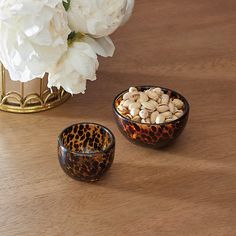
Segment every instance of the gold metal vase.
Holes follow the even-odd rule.
[[[47,88],[47,84],[48,76],[46,73],[43,79],[35,79],[31,81],[26,83],[16,82],[11,80],[7,71],[1,63],[0,65],[0,110],[9,112],[20,113],[31,113],[43,111],[53,108],[61,104],[67,100],[71,96],[62,89],[58,89],[54,88],[52,89]]]

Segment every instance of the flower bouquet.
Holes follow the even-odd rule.
[[[113,43],[109,36],[120,26],[124,24],[130,17],[134,4],[134,0],[33,0],[0,0],[0,60],[9,73],[10,77],[13,81],[27,82],[37,78],[43,78],[45,73],[48,73],[48,88],[54,87],[61,88],[72,94],[84,93],[86,89],[86,80],[92,81],[96,80],[96,72],[99,65],[98,56],[109,57],[113,56],[115,48]]]

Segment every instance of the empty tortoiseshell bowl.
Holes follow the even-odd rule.
[[[115,146],[115,138],[111,131],[105,127],[101,125],[93,123],[82,123],[78,124],[75,124],[67,128],[59,135],[58,140],[58,156],[60,164],[65,173],[74,179],[83,181],[90,182],[98,181],[108,170],[111,166],[113,162],[114,158]]]
[[[165,88],[159,87],[172,98],[177,98],[183,101],[184,105],[184,113],[181,117],[176,120],[164,123],[158,124],[152,124],[136,122],[131,120],[120,114],[117,108],[121,101],[124,94],[128,92],[128,89],[122,92],[116,96],[113,102],[113,109],[115,116],[116,122],[120,131],[127,139],[133,143],[155,148],[160,148],[166,146],[170,144],[181,134],[185,127],[188,120],[189,112],[190,107],[186,99],[180,94],[172,90]],[[143,91],[157,86],[138,86],[136,87],[139,91]]]

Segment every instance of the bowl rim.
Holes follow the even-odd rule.
[[[93,122],[78,122],[80,123],[75,123],[69,126],[62,130],[57,139],[58,144],[63,150],[76,156],[93,156],[97,154],[103,154],[108,152],[113,148],[115,147],[115,137],[112,131],[108,128],[100,124]],[[69,150],[71,149],[66,148],[62,142],[62,135],[65,131],[71,127],[75,126],[76,125],[95,125],[99,126],[105,130],[110,136],[111,138],[111,142],[106,149],[100,151],[94,152],[88,152],[90,153],[82,152],[76,152]]]
[[[185,107],[183,115],[177,119],[173,121],[165,122],[158,124],[143,123],[134,121],[122,115],[117,109],[115,105],[116,102],[118,98],[119,98],[125,93],[129,91],[129,89],[127,89],[121,92],[117,95],[115,97],[112,104],[113,110],[115,113],[117,115],[121,117],[125,120],[132,123],[144,125],[151,126],[156,126],[154,125],[160,126],[164,126],[164,125],[178,122],[179,120],[189,113],[190,109],[190,107],[189,103],[185,97],[183,95],[176,91],[165,87],[160,86],[146,85],[141,85],[137,86],[131,86],[137,88],[138,90],[141,88],[148,88],[146,89],[155,88],[160,88],[165,91],[170,91],[178,95],[184,103]]]

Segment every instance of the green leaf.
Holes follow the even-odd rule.
[[[68,36],[68,40],[72,40],[75,36],[76,34],[74,30],[73,32],[71,32]]]
[[[79,42],[85,35],[79,32],[75,33],[77,32],[74,31],[72,32],[68,35],[68,44],[70,47],[73,43],[74,42]]]
[[[63,0],[63,5],[66,11],[68,11],[70,7],[71,0]]]

